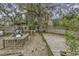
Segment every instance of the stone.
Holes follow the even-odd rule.
[[[0,31],[0,36],[4,35],[3,34],[3,31]]]

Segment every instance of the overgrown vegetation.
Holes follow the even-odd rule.
[[[78,31],[79,27],[79,15],[77,15],[73,12],[75,11],[73,11],[69,13],[65,16],[62,16],[64,17],[56,20],[53,20],[54,27],[55,26],[59,26],[63,27],[67,30],[69,30]]]
[[[79,15],[75,14],[75,12],[73,10],[65,16],[62,16],[64,17],[59,19],[53,20],[53,24],[55,24],[52,26],[58,26],[66,28],[64,29],[66,30],[64,34],[65,34],[66,44],[69,48],[68,51],[70,51],[70,55],[77,55],[78,54],[77,50],[78,52],[78,48],[79,46],[77,40],[77,38],[75,34],[75,32],[79,31]]]
[[[78,50],[78,46],[77,39],[75,36],[74,32],[72,31],[66,31],[65,33],[66,43],[66,44],[69,48],[70,53],[71,51],[71,55],[76,55],[78,53],[76,51]]]

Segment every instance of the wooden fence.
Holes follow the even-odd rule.
[[[18,40],[3,40],[3,48],[9,48],[7,47],[12,48],[22,48],[25,42],[25,39],[21,40],[22,39]]]
[[[3,48],[23,48],[23,47],[25,43],[28,39],[28,35],[29,34],[25,35],[19,38],[14,38],[14,37],[2,39],[4,40],[1,42],[3,42],[2,46],[3,44]]]

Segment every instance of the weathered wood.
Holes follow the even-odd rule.
[[[5,40],[3,40],[3,48],[5,48]]]
[[[3,39],[3,48],[9,48],[7,47],[16,48],[22,48],[28,38],[28,34],[25,35],[20,38],[11,37],[10,39],[10,37],[5,39]]]

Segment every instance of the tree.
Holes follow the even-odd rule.
[[[72,11],[70,12],[65,16],[62,18],[57,20],[55,23],[57,22],[57,26],[61,26],[65,28],[67,30],[77,30],[78,27],[79,29],[79,15],[78,15],[74,13],[76,12]]]
[[[27,10],[27,14],[26,15],[31,17],[33,19],[31,19],[33,24],[32,25],[32,26],[36,26],[34,25],[34,21],[36,24],[35,19],[37,19],[38,29],[39,27],[38,31],[40,28],[41,27],[47,27],[47,21],[49,20],[49,16],[47,6],[46,4],[41,4],[39,3],[35,4],[31,3],[33,4],[20,4],[20,6]]]
[[[22,13],[18,12],[17,11],[18,6],[17,8],[13,7],[12,10],[10,7],[9,9],[11,10],[5,10],[9,7],[5,8],[5,4],[0,4],[0,12],[3,12],[9,21],[11,21],[14,25],[17,19],[20,20],[22,19],[21,15],[22,17]],[[7,4],[10,5],[11,7],[11,4]],[[18,8],[18,10],[19,10],[19,9]]]

